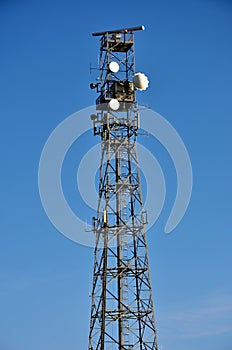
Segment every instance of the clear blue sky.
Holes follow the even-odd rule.
[[[187,213],[181,223],[171,235],[164,235],[163,229],[173,201],[174,185],[171,178],[176,174],[165,166],[165,155],[162,149],[158,155],[170,184],[165,206],[157,223],[148,233],[150,260],[160,350],[232,350],[232,287],[231,188],[232,170],[231,159],[232,95],[232,47],[231,43],[232,25],[232,3],[228,0],[149,0],[128,2],[92,1],[1,0],[0,5],[0,95],[1,138],[1,232],[0,259],[0,350],[66,350],[87,349],[90,307],[89,289],[93,251],[70,241],[57,232],[48,219],[40,202],[37,183],[38,163],[43,146],[48,136],[57,125],[70,114],[94,103],[95,95],[87,86],[93,79],[89,73],[89,62],[96,63],[98,51],[98,39],[90,37],[92,31],[145,24],[147,31],[136,34],[136,66],[148,75],[151,82],[150,87],[140,98],[145,103],[168,119],[181,135],[189,152],[193,168],[194,182],[192,199]],[[74,183],[75,167],[70,164],[70,183]],[[70,198],[73,204],[76,198]]]

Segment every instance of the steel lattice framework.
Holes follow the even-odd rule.
[[[101,35],[100,44],[100,58],[99,63],[100,77],[97,84],[91,84],[91,88],[96,88],[99,93],[96,103],[96,114],[91,116],[94,123],[94,134],[101,136],[101,152],[99,194],[97,217],[93,217],[93,229],[96,239],[96,244],[94,252],[94,266],[91,315],[89,339],[89,350],[123,349],[158,350],[149,267],[145,226],[147,222],[147,214],[143,208],[140,174],[136,144],[137,132],[139,128],[139,114],[136,102],[133,78],[135,72],[134,57],[134,31],[143,27],[138,27],[125,30],[111,31],[92,34]],[[112,61],[117,62],[120,68],[118,72],[110,72],[109,65]],[[116,110],[110,108],[109,103],[112,99],[117,100],[119,104]]]

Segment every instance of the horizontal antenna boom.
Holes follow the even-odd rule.
[[[92,36],[98,36],[105,35],[106,33],[110,34],[117,33],[124,33],[136,31],[143,30],[146,28],[143,26],[138,26],[136,27],[127,28],[121,29],[113,30],[101,32],[98,32],[92,33]]]

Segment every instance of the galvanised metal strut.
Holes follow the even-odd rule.
[[[99,95],[96,101],[96,114],[90,115],[94,125],[94,135],[101,136],[101,154],[99,188],[99,196],[97,214],[93,219],[93,229],[96,239],[94,254],[94,268],[92,294],[92,301],[89,340],[89,350],[123,350],[147,349],[158,350],[152,295],[152,290],[150,278],[145,226],[147,222],[147,214],[143,207],[139,165],[136,144],[137,132],[139,128],[139,113],[136,101],[136,90],[142,87],[141,76],[136,81],[135,77],[134,46],[134,30],[144,30],[144,26],[133,28],[107,31],[93,34],[95,36],[100,35],[99,79],[90,85],[91,89],[96,89]]]

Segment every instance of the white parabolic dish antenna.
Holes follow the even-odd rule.
[[[110,108],[115,111],[119,109],[120,104],[118,100],[116,99],[111,99],[109,103]]]
[[[119,64],[116,62],[115,61],[111,61],[109,64],[109,68],[111,72],[116,73],[119,71]]]
[[[135,87],[139,90],[146,90],[149,84],[149,81],[146,75],[142,73],[138,72],[140,73],[135,73],[133,80]]]

